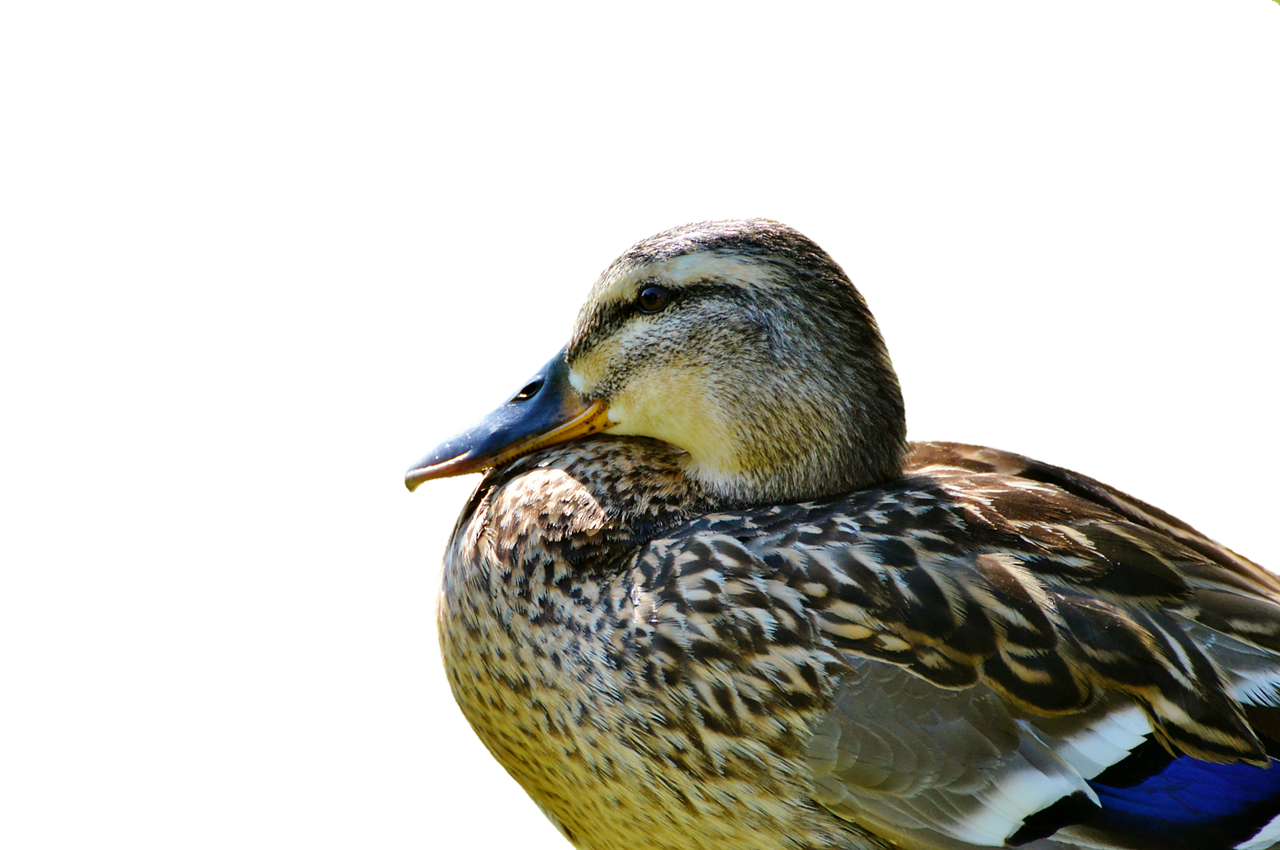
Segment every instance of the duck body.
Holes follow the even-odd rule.
[[[573,342],[485,424],[445,444],[410,472],[410,481],[489,469],[459,518],[446,558],[439,606],[441,648],[455,699],[485,745],[574,845],[585,850],[819,850],[819,848],[1160,848],[1160,850],[1262,850],[1280,845],[1280,581],[1181,522],[1088,477],[991,448],[946,443],[904,443],[899,422],[868,436],[865,430],[897,410],[896,385],[860,298],[856,365],[793,380],[802,401],[783,412],[746,416],[740,386],[788,359],[731,350],[755,364],[708,391],[706,361],[732,343],[686,350],[708,315],[770,347],[797,322],[770,324],[756,300],[762,291],[776,305],[779,269],[805,277],[804,239],[773,222],[715,223],[660,235],[613,264],[584,309]],[[808,443],[832,438],[832,422],[863,417],[843,446],[817,446],[811,471],[795,462]],[[824,412],[824,388],[853,382],[853,403]],[[650,317],[668,310],[673,291],[685,312],[656,325]],[[642,308],[624,315],[610,301],[620,291]],[[663,401],[653,390],[660,378],[677,400]]]

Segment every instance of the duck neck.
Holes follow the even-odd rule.
[[[773,382],[755,383],[750,392],[726,399],[727,420],[736,423],[729,438],[691,452],[685,459],[686,473],[719,501],[740,505],[795,503],[857,491],[901,476],[907,447],[903,403],[895,375],[890,369],[873,376],[832,372],[790,373]],[[849,387],[871,387],[871,391],[850,392]]]
[[[454,561],[511,574],[526,574],[545,563],[556,563],[575,571],[615,568],[613,554],[620,556],[686,520],[725,506],[684,471],[685,452],[654,439],[603,435],[555,446],[488,473],[461,516],[453,539]],[[475,575],[482,582],[505,579],[495,575]],[[500,521],[504,516],[517,518],[518,522]]]

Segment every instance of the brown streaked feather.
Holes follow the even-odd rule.
[[[1200,552],[1146,524],[1135,522],[1109,503],[1088,500],[1055,485],[969,462],[949,463],[950,447],[916,447],[906,478],[875,490],[820,502],[755,509],[696,520],[674,534],[692,547],[705,534],[735,537],[777,577],[805,596],[819,628],[839,650],[899,665],[942,688],[961,688],[981,682],[1024,710],[1043,716],[1084,710],[1106,693],[1126,694],[1141,703],[1161,737],[1171,748],[1205,759],[1265,762],[1265,750],[1226,689],[1214,663],[1186,634],[1175,614],[1214,627],[1252,625],[1261,638],[1237,628],[1243,638],[1267,646],[1271,626],[1280,621],[1280,605],[1265,579],[1221,581],[1222,565]],[[1250,576],[1233,560],[1230,575]],[[666,553],[676,544],[663,540],[655,545]]]

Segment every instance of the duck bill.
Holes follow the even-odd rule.
[[[475,472],[501,465],[533,451],[579,437],[602,431],[611,425],[603,402],[588,402],[570,385],[568,367],[562,350],[531,378],[512,398],[471,427],[437,447],[406,473],[406,486],[411,491],[425,481]]]

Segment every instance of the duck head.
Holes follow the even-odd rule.
[[[643,240],[614,261],[596,282],[581,310],[569,343],[512,398],[472,428],[443,444],[407,472],[407,484],[499,466],[539,448],[600,432],[651,437],[671,444],[687,453],[686,473],[723,500],[744,504],[791,502],[847,492],[898,476],[906,446],[904,410],[898,382],[873,316],[845,273],[821,248],[795,230],[767,219],[695,223]]]

